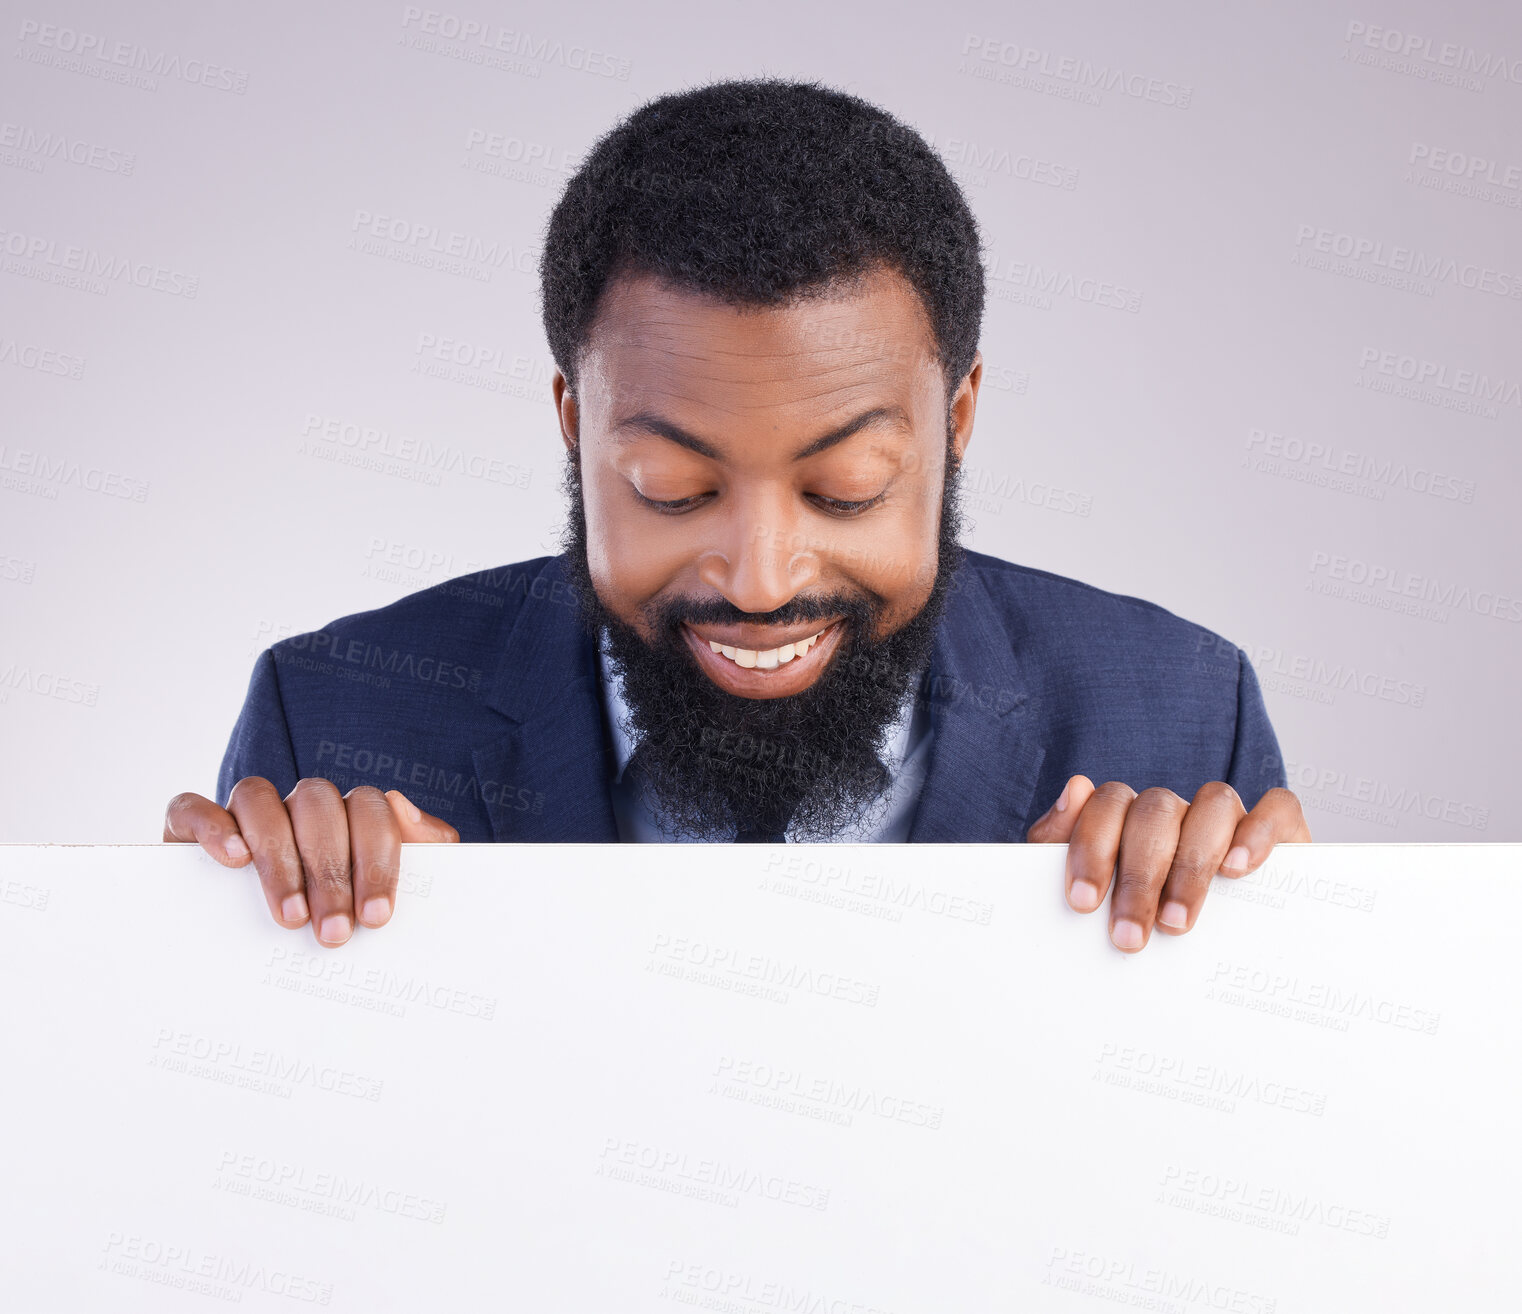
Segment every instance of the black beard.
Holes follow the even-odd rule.
[[[591,583],[578,452],[573,447],[563,475],[570,516],[562,541],[585,629],[595,637],[607,634],[609,659],[621,677],[634,755],[629,765],[666,827],[685,838],[731,841],[740,829],[782,834],[790,825],[801,839],[826,840],[854,819],[871,820],[874,800],[884,806],[889,774],[880,757],[889,728],[903,709],[905,697],[924,671],[956,569],[961,564],[959,481],[949,418],[935,576],[925,606],[894,632],[877,639],[884,600],[874,593],[799,596],[769,614],[745,613],[724,599],[673,599],[643,611],[654,642],[607,610]],[[794,695],[768,699],[745,698],[720,689],[699,667],[681,634],[681,623],[751,622],[786,624],[841,616],[844,621],[839,648],[816,683]]]

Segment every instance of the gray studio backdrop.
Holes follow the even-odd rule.
[[[389,4],[7,3],[0,36],[0,840],[156,840],[166,799],[182,788],[208,793],[256,653],[269,642],[473,569],[553,551],[560,520],[560,453],[534,277],[542,228],[560,186],[596,136],[645,98],[726,75],[813,76],[881,103],[932,139],[965,189],[985,231],[990,293],[982,347],[989,367],[968,462],[972,546],[1156,602],[1241,644],[1252,657],[1315,837],[1333,841],[1519,841],[1519,438],[1522,425],[1522,5],[1488,2],[869,4]]]

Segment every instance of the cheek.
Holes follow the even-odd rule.
[[[848,559],[841,563],[860,584],[882,597],[886,605],[885,628],[891,632],[918,612],[930,595],[938,563],[937,558],[941,483],[938,479],[917,484],[870,523],[863,523],[859,534],[853,537],[854,560]]]
[[[667,532],[628,497],[627,483],[614,473],[584,469],[583,485],[589,568],[596,591],[606,606],[626,622],[637,623],[639,608],[665,586],[680,567],[682,554],[680,536]]]

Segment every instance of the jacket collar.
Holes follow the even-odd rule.
[[[997,605],[971,562],[965,562],[953,579],[953,590],[935,640],[929,669],[920,691],[930,710],[933,730],[930,761],[909,838],[910,842],[1023,842],[1029,825],[1033,796],[1046,751],[1037,726],[1039,698],[1033,698],[1016,653],[1025,640],[1025,617]]]
[[[474,763],[495,839],[528,842],[616,842],[617,832],[608,785],[614,759],[606,734],[596,662],[596,643],[579,624],[577,598],[561,557],[549,557],[535,575],[524,580],[524,596],[489,685],[483,690],[482,701],[514,722],[500,736],[474,749]]]
[[[474,762],[495,839],[528,842],[604,842],[618,839],[608,784],[618,764],[605,722],[596,642],[579,624],[576,599],[562,557],[550,557],[525,584],[525,595],[482,701],[513,722],[500,736],[474,749]],[[933,734],[929,764],[909,837],[910,842],[1023,842],[1045,750],[1036,727],[1035,705],[1016,656],[1024,638],[1022,615],[1010,629],[975,569],[966,562],[956,576],[920,693],[929,709]]]

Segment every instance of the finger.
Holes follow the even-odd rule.
[[[1120,838],[1126,812],[1137,793],[1123,782],[1107,782],[1094,790],[1082,809],[1069,841],[1065,870],[1065,888],[1070,906],[1081,912],[1089,912],[1099,907],[1108,890],[1118,854]]]
[[[194,793],[186,792],[177,795],[167,804],[162,838],[164,842],[193,842],[198,844],[211,856],[224,866],[243,867],[250,859],[250,851],[234,817],[213,801]]]
[[[345,943],[352,933],[354,913],[350,858],[350,841],[346,809],[337,787],[325,779],[313,777],[300,779],[285,800],[305,876],[306,893],[318,942],[330,947]]]
[[[1044,843],[1065,843],[1069,841],[1083,807],[1094,792],[1095,786],[1088,777],[1080,774],[1069,779],[1050,808],[1027,831],[1027,842]]]
[[[1159,896],[1174,858],[1188,804],[1172,790],[1154,786],[1139,793],[1127,811],[1119,846],[1115,892],[1111,902],[1110,933],[1116,947],[1128,952],[1139,951],[1148,941],[1156,916]]]
[[[459,843],[458,830],[448,823],[421,810],[398,790],[392,789],[385,796],[397,819],[400,829],[400,838],[402,843]]]
[[[394,812],[382,791],[373,786],[357,786],[344,795],[352,866],[353,903],[361,923],[373,927],[383,926],[393,914],[400,866],[400,829]]]
[[[275,920],[290,930],[307,924],[309,909],[304,890],[304,874],[286,807],[275,786],[263,777],[246,777],[235,784],[229,798],[229,807],[251,848],[267,903]]]
[[[1219,871],[1233,840],[1235,830],[1245,810],[1235,789],[1226,782],[1214,781],[1202,785],[1195,795],[1183,820],[1176,852],[1159,900],[1158,927],[1168,933],[1180,934],[1192,928],[1214,875]]]
[[[1299,800],[1289,789],[1274,787],[1266,792],[1251,811],[1246,814],[1237,825],[1231,846],[1220,869],[1222,875],[1235,878],[1254,870],[1265,861],[1278,842],[1309,842],[1311,837]]]

